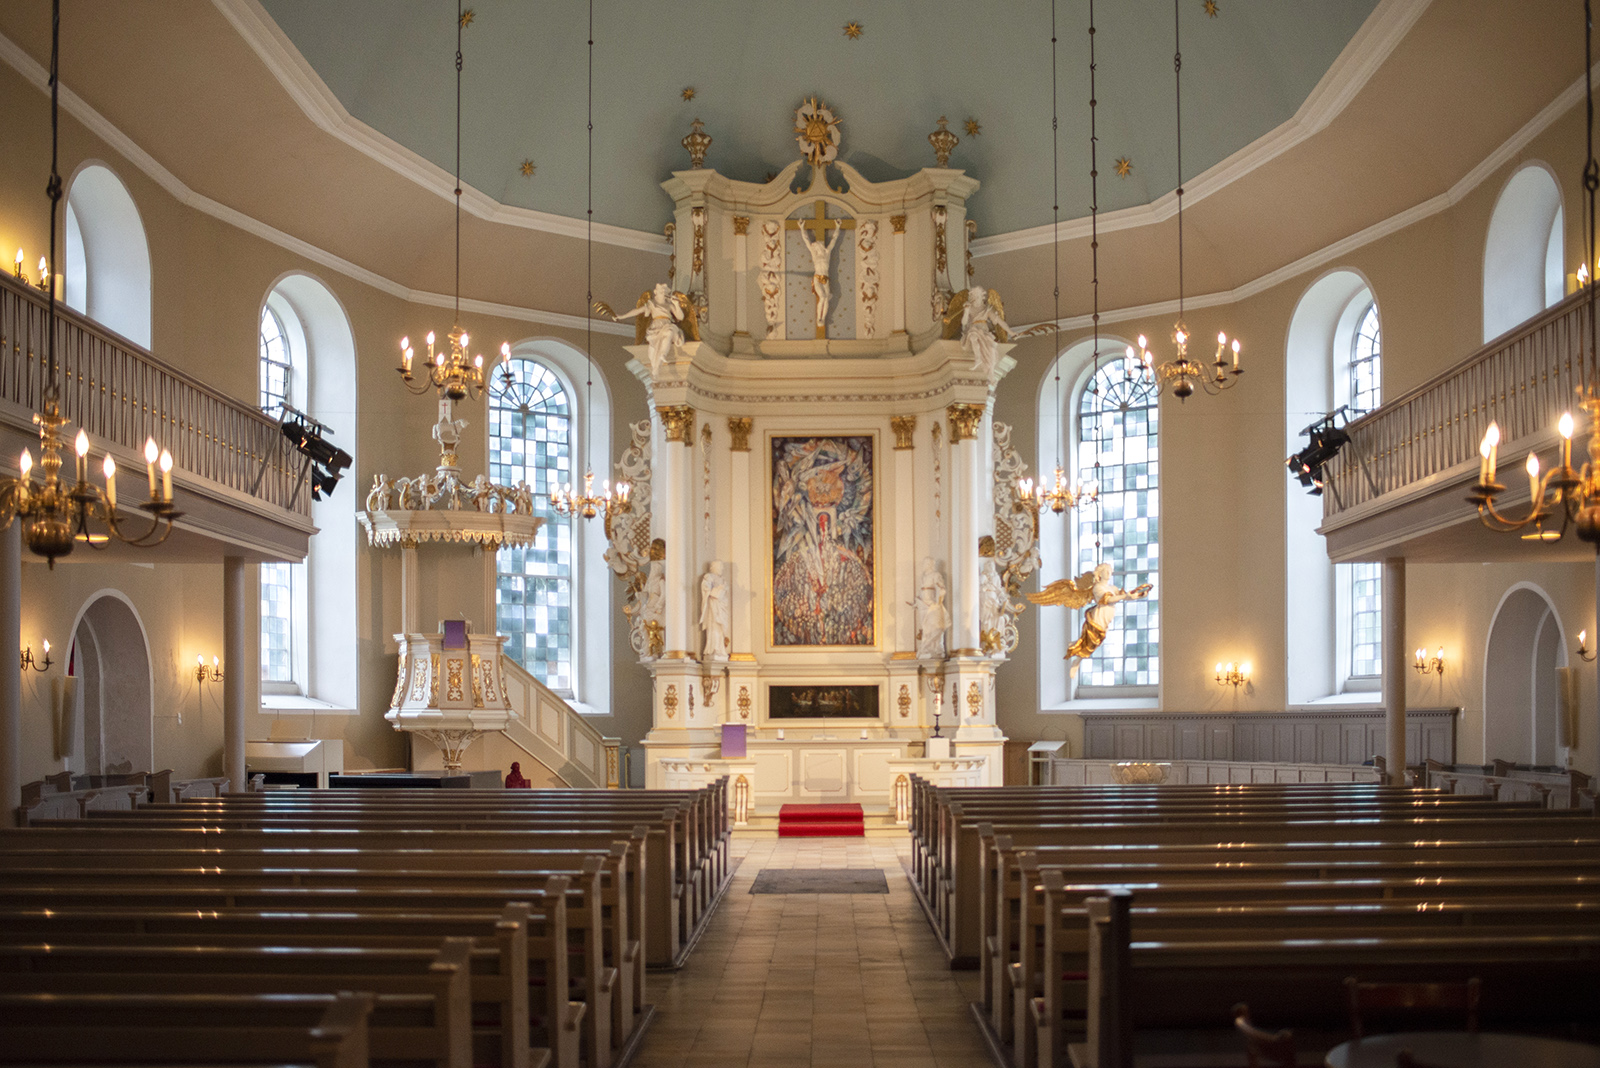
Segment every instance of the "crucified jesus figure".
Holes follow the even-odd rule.
[[[812,240],[803,228],[798,232],[813,261],[813,289],[816,300],[816,325],[821,328],[825,325],[830,301],[829,290],[829,270],[831,253],[839,239],[842,224],[842,220],[835,220],[834,230],[825,246],[821,240]]]

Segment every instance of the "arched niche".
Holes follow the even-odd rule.
[[[71,179],[66,199],[65,228],[64,299],[67,305],[147,350],[152,344],[151,261],[144,228],[135,202],[120,179],[104,163],[85,163]]]
[[[1303,704],[1339,693],[1343,686],[1336,572],[1328,557],[1323,537],[1317,531],[1323,515],[1323,498],[1311,494],[1286,472],[1285,541],[1286,593],[1286,649],[1290,651],[1285,671],[1288,704]],[[1339,369],[1348,366],[1348,355],[1361,314],[1374,299],[1367,278],[1352,269],[1337,269],[1320,276],[1303,294],[1290,321],[1285,348],[1285,456],[1299,452],[1308,442],[1302,430],[1348,399]]]
[[[1497,607],[1489,633],[1484,664],[1484,756],[1487,761],[1496,758],[1522,763],[1558,764],[1559,687],[1555,669],[1567,665],[1566,643],[1560,619],[1549,596],[1536,585],[1521,583],[1511,589]]]
[[[70,669],[79,681],[70,711],[72,721],[62,733],[70,741],[71,763],[91,774],[103,773],[108,765],[130,763],[133,771],[153,771],[153,693],[151,663],[145,628],[131,603],[118,591],[108,590],[94,594],[79,613],[69,650]]]
[[[1562,298],[1564,286],[1563,253],[1563,209],[1560,189],[1550,170],[1541,163],[1528,163],[1512,175],[1501,192],[1489,224],[1485,245],[1483,271],[1483,341],[1500,336]]]
[[[322,500],[312,500],[312,519],[318,530],[311,543],[295,611],[305,636],[297,642],[295,679],[306,694],[341,708],[358,708],[357,675],[350,667],[357,662],[357,561],[359,540],[356,516],[361,494],[353,463],[334,492]],[[328,427],[334,445],[356,456],[358,400],[355,343],[348,316],[339,300],[324,282],[309,274],[295,271],[278,278],[263,300],[283,322],[299,380],[292,385],[291,402]]]

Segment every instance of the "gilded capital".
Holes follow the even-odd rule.
[[[907,450],[914,449],[914,442],[913,437],[917,421],[914,415],[907,416],[895,416],[890,418],[890,425],[895,437],[895,450]]]
[[[978,434],[978,429],[985,411],[985,406],[981,404],[961,403],[952,403],[946,408],[950,430],[950,440],[952,444],[968,439],[975,439]]]
[[[753,421],[751,417],[729,417],[727,423],[731,440],[730,451],[750,452],[749,438]]]
[[[905,232],[907,215],[903,214],[899,214],[890,216],[890,221],[893,233],[900,234],[904,234]]]
[[[679,442],[692,446],[695,420],[694,407],[687,405],[658,406],[657,412],[661,419],[665,432],[666,442]]]
[[[735,235],[747,235],[750,221],[750,217],[735,215],[732,219]]]

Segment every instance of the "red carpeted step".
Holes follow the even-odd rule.
[[[779,837],[845,837],[864,836],[864,813],[861,805],[851,804],[790,804],[781,807],[779,815]]]

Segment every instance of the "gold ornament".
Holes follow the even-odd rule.
[[[796,109],[794,131],[802,156],[814,166],[822,166],[836,159],[841,138],[838,128],[842,122],[825,103],[814,96],[809,98]]]
[[[530,158],[522,161],[519,168],[520,172],[523,177],[532,177],[536,172],[536,163]]]
[[[696,89],[692,86],[687,86],[682,89],[681,94],[682,98],[685,102],[690,101],[696,96]]]
[[[963,440],[976,438],[979,425],[984,414],[985,406],[981,404],[959,403],[951,403],[946,409],[950,427],[950,440],[953,445]]]
[[[928,140],[933,147],[938,167],[947,168],[952,151],[959,143],[959,137],[947,127],[948,119],[942,115],[938,121],[938,128],[928,135]]]
[[[855,40],[860,39],[864,31],[864,27],[860,22],[852,20],[843,26],[843,33],[848,39]]]
[[[752,426],[752,417],[729,417],[727,423],[730,434],[730,451],[750,452],[749,438]]]
[[[1125,179],[1131,176],[1133,165],[1129,157],[1124,156],[1118,158],[1115,162],[1115,172],[1117,177]]]
[[[908,416],[895,416],[890,419],[891,428],[895,436],[895,450],[901,450],[914,449],[914,433],[917,421],[914,415]]]
[[[974,137],[980,135],[981,131],[981,125],[977,120],[970,118],[964,121],[964,127],[966,134],[970,137]]]
[[[713,140],[711,136],[705,133],[702,119],[696,118],[691,125],[691,132],[683,138],[680,142],[689,154],[692,169],[698,169],[702,167],[708,150]]]

